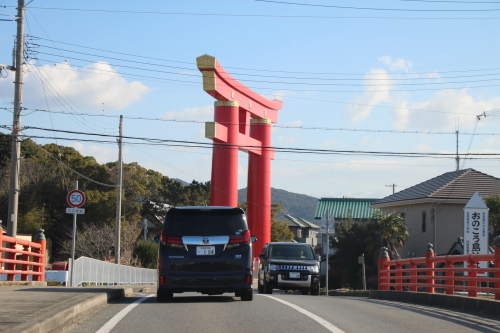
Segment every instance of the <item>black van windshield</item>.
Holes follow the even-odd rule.
[[[295,245],[291,246],[281,245],[273,245],[270,250],[270,258],[277,259],[314,259],[315,255],[311,247],[307,245],[301,246],[303,245]]]
[[[201,236],[238,235],[248,229],[245,216],[241,211],[237,210],[220,211],[214,210],[203,211],[201,210],[177,210],[175,213],[166,215],[164,227],[168,235],[175,236]]]

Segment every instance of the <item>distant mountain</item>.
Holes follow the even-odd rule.
[[[190,184],[191,183],[189,183],[177,178],[174,178],[174,181],[181,183],[183,186],[186,186]]]
[[[311,222],[315,222],[314,218],[319,198],[312,197],[307,195],[294,193],[279,189],[271,188],[271,203],[280,203],[283,208],[281,214],[288,214],[294,217],[298,217],[303,218]],[[238,202],[243,203],[247,201],[247,188],[238,190]]]

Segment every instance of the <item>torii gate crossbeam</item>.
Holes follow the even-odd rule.
[[[259,253],[265,244],[271,240],[271,197],[270,162],[274,157],[274,151],[271,147],[271,123],[276,123],[278,119],[278,112],[282,106],[282,102],[278,100],[268,100],[240,83],[226,72],[217,61],[215,57],[204,55],[196,58],[198,68],[202,73],[204,90],[216,99],[214,110],[214,122],[206,122],[205,127],[205,137],[214,141],[212,161],[211,186],[211,205],[220,206],[238,206],[238,149],[249,153],[247,197],[247,218],[250,230],[257,237],[257,241],[254,245],[254,254]]]

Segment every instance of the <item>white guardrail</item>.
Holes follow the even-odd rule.
[[[85,284],[94,285],[118,285],[141,284],[156,284],[157,278],[157,269],[149,269],[120,265],[102,261],[86,257],[79,257],[74,263],[73,277],[71,278],[72,266],[71,259],[69,259],[68,272],[68,279],[72,279],[73,283],[65,284],[71,286],[81,286]]]

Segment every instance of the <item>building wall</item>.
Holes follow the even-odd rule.
[[[403,248],[398,250],[399,253],[402,258],[415,257],[424,257],[427,250],[427,244],[430,243],[434,245],[434,250],[435,254],[445,254],[450,248],[459,236],[463,236],[463,204],[451,204],[441,203],[437,205],[433,203],[404,205],[382,209],[383,214],[388,214],[395,211],[405,214],[405,223],[409,230],[410,236]],[[426,231],[422,232],[422,213],[426,211]]]

